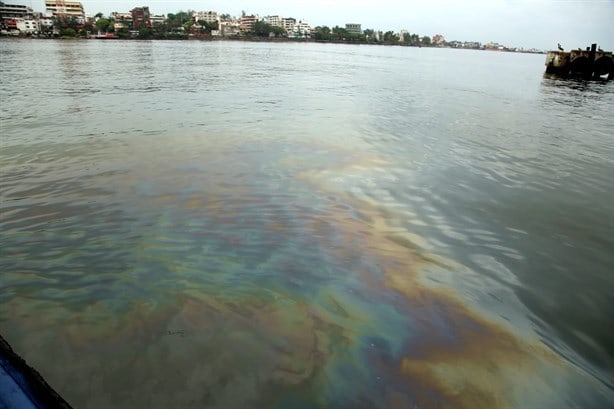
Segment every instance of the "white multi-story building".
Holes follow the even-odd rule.
[[[0,23],[13,31],[17,30],[22,33],[29,34],[40,32],[40,25],[39,21],[40,17],[40,13],[35,13],[31,7],[25,5],[13,4],[6,4],[0,1]]]
[[[218,13],[214,11],[201,11],[199,12],[193,12],[192,16],[195,22],[197,23],[199,21],[204,21],[208,23],[213,23],[217,22],[219,26],[220,21],[220,17]]]
[[[347,23],[346,25],[345,23],[345,28],[349,33],[354,34],[362,34],[361,24],[351,23]]]
[[[126,21],[132,21],[132,14],[129,12],[121,13],[123,12],[112,12],[111,15],[112,18],[117,21],[119,20]]]
[[[17,29],[21,31],[23,33],[36,33],[40,31],[40,26],[38,20],[30,19],[16,19],[17,27]]]
[[[223,36],[235,36],[239,34],[240,32],[240,25],[238,21],[222,21],[220,24],[220,34]]]
[[[292,18],[283,18],[282,21],[282,26],[289,36],[294,36],[295,29],[296,23],[296,19]]]
[[[274,16],[268,16],[264,18],[264,21],[272,26],[279,27],[283,27],[283,23],[282,20],[283,20],[280,16],[276,15]]]
[[[151,14],[150,16],[150,20],[152,25],[162,25],[166,21],[166,17],[164,14],[158,15]]]
[[[33,14],[33,9],[25,5],[11,4],[6,4],[0,1],[0,20],[17,19],[21,19],[32,18]]]
[[[78,22],[83,23],[85,22],[85,14],[84,9],[82,3],[74,1],[54,0],[46,0],[45,2],[46,10],[51,13],[52,13],[54,17],[74,17]]]
[[[51,13],[44,13],[40,16],[39,21],[39,23],[41,27],[52,27],[53,25],[53,15],[52,17]]]
[[[310,37],[311,35],[311,30],[312,30],[309,24],[305,21],[300,20],[295,26],[295,31],[299,36],[304,37]]]

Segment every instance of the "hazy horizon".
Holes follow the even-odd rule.
[[[407,30],[412,33],[431,36],[442,33],[447,40],[496,42],[512,47],[554,49],[559,42],[567,49],[587,46],[596,41],[602,49],[614,50],[614,0],[566,1],[544,0],[469,0],[461,3],[450,0],[419,0],[411,4],[401,0],[385,0],[362,4],[349,0],[300,0],[292,2],[273,0],[265,0],[257,2],[243,0],[227,1],[175,1],[155,0],[145,1],[121,0],[106,1],[96,0],[82,0],[86,14],[91,15],[101,12],[107,15],[114,11],[126,12],[135,7],[149,6],[151,13],[164,14],[190,10],[202,11],[211,10],[239,17],[244,10],[247,14],[270,15],[279,15],[307,21],[311,25],[342,26],[346,23],[361,23],[363,29],[371,28],[384,31],[394,31]],[[38,11],[44,11],[44,0],[2,0],[6,3],[29,5]]]

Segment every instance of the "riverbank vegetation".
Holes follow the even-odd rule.
[[[199,14],[190,10],[156,16],[150,14],[147,7],[133,9],[130,13],[113,13],[108,17],[99,12],[94,17],[80,20],[70,16],[54,17],[51,25],[40,24],[40,31],[27,33],[11,32],[9,35],[50,38],[103,38],[107,39],[180,40],[192,39],[209,40],[286,41],[344,43],[353,44],[374,44],[421,47],[444,47],[478,49],[494,49],[504,51],[525,51],[504,47],[494,42],[484,45],[478,42],[445,41],[444,37],[438,34],[431,37],[405,31],[381,31],[370,28],[362,30],[359,24],[340,27],[318,26],[314,28],[301,21],[297,22],[294,18],[280,19],[277,15],[275,22],[270,18],[261,19],[256,16],[246,16],[244,11],[241,18],[233,17],[228,14],[218,14],[210,11],[215,17],[205,14],[205,20],[199,18]],[[136,9],[142,12],[141,16],[134,15]],[[292,22],[291,26],[286,25],[287,20]],[[6,27],[1,32],[6,35]],[[540,52],[537,50],[527,50],[531,52]],[[244,25],[246,19],[251,21]]]

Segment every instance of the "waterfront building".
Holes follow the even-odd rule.
[[[25,5],[10,4],[6,4],[0,1],[0,20],[4,20],[23,19],[33,18],[33,9]]]
[[[282,21],[282,26],[286,32],[289,37],[294,36],[295,28],[297,22],[296,19],[292,18],[283,18]]]
[[[22,33],[30,33],[30,34],[39,32],[40,30],[40,26],[38,20],[34,20],[34,19],[29,18],[27,19],[16,19],[16,25],[18,30]]]
[[[258,17],[254,15],[250,15],[252,16],[244,16],[240,18],[239,23],[239,29],[241,33],[246,33],[252,31],[254,24],[258,21]]]
[[[282,19],[280,16],[276,15],[274,16],[268,16],[264,18],[264,21],[272,26],[279,27],[283,27]]]
[[[203,21],[207,23],[215,23],[217,22],[219,27],[220,19],[219,15],[217,12],[213,11],[201,11],[199,12],[193,12],[192,18],[195,23],[198,23],[198,21]]]
[[[151,24],[149,7],[144,6],[142,7],[136,7],[131,10],[132,20],[132,25],[134,30],[138,30],[142,28],[151,28]]]
[[[116,12],[116,11],[111,13],[111,17],[115,20],[117,21],[130,22],[132,21],[132,13],[128,12],[129,13]]]
[[[39,25],[41,28],[44,27],[53,27],[53,17],[51,13],[46,12],[39,16]]]
[[[158,26],[164,24],[166,20],[166,16],[163,14],[157,15],[154,14],[150,15],[150,21],[153,26]]]
[[[230,20],[225,20],[220,22],[220,29],[219,31],[222,36],[230,37],[231,36],[236,36],[240,34],[240,26],[239,22]]]
[[[82,3],[74,1],[54,0],[46,0],[45,2],[46,10],[54,16],[52,17],[62,17],[60,18],[70,17],[74,18],[81,24],[85,23],[85,12]]]
[[[308,22],[301,20],[296,24],[295,28],[297,33],[302,37],[310,37],[311,35],[311,31],[312,29],[308,23]]]
[[[506,47],[496,42],[490,42],[485,45],[484,44],[484,49],[489,50],[496,50],[501,51],[505,49]],[[467,48],[471,48],[469,47],[464,47]],[[464,43],[467,44],[467,43],[468,42]]]
[[[345,26],[346,31],[351,34],[362,34],[361,24],[352,23],[349,23],[345,24]]]
[[[463,48],[478,49],[482,48],[482,46],[480,42],[470,41],[465,41],[467,42],[463,42],[462,45]]]
[[[4,2],[0,2],[0,28],[10,31],[13,35],[17,35],[20,33],[35,33],[41,30],[38,20],[36,18],[32,8],[25,5],[11,4],[5,4]]]

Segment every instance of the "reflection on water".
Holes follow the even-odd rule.
[[[2,113],[6,136],[1,152],[0,331],[76,407],[597,407],[607,406],[613,399],[611,376],[614,339],[609,325],[614,245],[610,237],[614,144],[608,136],[613,124],[607,113],[613,96],[610,84],[590,84],[584,89],[560,86],[541,76],[543,61],[535,56],[433,50],[317,45],[175,42],[70,42],[50,41],[2,41],[0,47],[16,55],[5,67],[6,77],[30,86],[41,73],[33,69],[28,81],[18,80],[24,59],[47,55],[47,71],[71,73],[65,62],[80,60],[75,76],[51,75],[46,87],[51,113],[29,105],[15,91],[2,89],[0,98],[13,97]],[[452,61],[463,77],[451,77],[442,61]],[[110,58],[126,65],[104,65]]]

